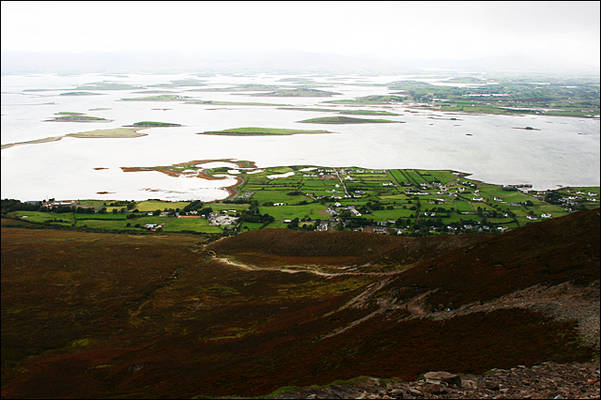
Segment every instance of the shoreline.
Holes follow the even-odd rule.
[[[220,159],[216,160],[194,160],[187,162],[173,164],[170,166],[148,167],[120,167],[123,172],[148,172],[153,171],[160,172],[172,177],[178,177],[188,175],[182,171],[175,171],[169,168],[172,167],[186,167],[192,165],[205,164],[213,162],[227,162],[235,164],[240,168],[252,168],[256,169],[257,167],[254,161],[226,159]],[[214,200],[217,201],[222,201],[231,199],[238,194],[236,188],[246,181],[240,176],[232,176],[224,173],[225,176],[214,176],[207,173],[206,174],[207,168],[198,167],[195,177],[207,180],[221,180],[228,179],[228,177],[234,177],[236,181],[233,185],[219,188],[228,191],[228,196],[221,200]]]

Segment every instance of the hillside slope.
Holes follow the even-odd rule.
[[[305,386],[365,375],[413,380],[429,370],[445,370],[460,373],[481,373],[492,368],[530,366],[548,361],[563,363],[598,361],[599,279],[599,209],[526,226],[501,235],[472,235],[414,239],[354,233],[311,233],[268,230],[239,235],[204,246],[195,235],[118,235],[2,227],[2,397],[127,397],[261,396],[285,385]],[[337,273],[324,273],[314,268],[327,268]],[[296,262],[294,271],[283,267]]]

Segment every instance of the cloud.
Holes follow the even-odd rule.
[[[175,52],[205,55],[246,53],[259,54],[286,51],[326,53],[348,56],[360,56],[399,61],[440,59],[463,60],[524,54],[544,60],[558,59],[572,65],[599,66],[599,2],[302,2],[2,2],[2,51],[51,52]]]

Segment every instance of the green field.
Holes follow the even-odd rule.
[[[147,200],[145,201],[136,202],[135,208],[142,212],[148,212],[158,210],[174,209],[174,210],[178,209],[182,209],[190,203],[181,201],[177,202],[173,202],[156,200]]]
[[[27,222],[112,230],[144,230],[143,224],[160,224],[162,231],[186,231],[227,234],[233,232],[271,227],[287,227],[295,229],[314,229],[317,221],[329,221],[329,228],[334,226],[344,230],[379,229],[392,233],[418,236],[444,233],[499,232],[550,218],[559,217],[578,210],[599,208],[600,187],[564,188],[552,191],[530,191],[484,183],[467,178],[465,174],[447,170],[340,168],[296,165],[269,167],[255,170],[239,169],[240,184],[236,188],[233,198],[227,201],[206,203],[183,201],[174,202],[155,200],[133,202],[121,201],[81,200],[80,205],[95,208],[96,214],[67,212],[19,211],[9,215]],[[211,226],[206,218],[217,218],[217,214],[233,216],[239,219],[227,229]],[[193,166],[182,163],[160,168],[175,172],[190,168],[200,168],[192,161]],[[214,168],[203,171],[209,176],[226,172],[228,168]],[[254,168],[250,162],[244,162],[242,168]],[[176,212],[185,218],[176,218]]]
[[[127,214],[112,213],[100,214],[66,213],[40,212],[32,211],[17,211],[9,214],[10,217],[33,223],[46,224],[84,228],[118,231],[146,231],[145,224],[157,224],[162,225],[161,230],[167,232],[180,232],[184,231],[204,233],[222,233],[222,228],[215,226],[211,226],[206,218],[181,218],[162,216],[146,216],[140,215],[135,218],[127,218]]]

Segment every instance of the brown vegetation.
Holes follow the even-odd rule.
[[[346,232],[334,234],[272,231],[257,231],[256,236],[244,234],[203,246],[200,236],[104,234],[2,227],[2,397],[170,397],[264,395],[284,385],[306,386],[364,375],[413,379],[430,369],[479,374],[491,368],[509,368],[521,364],[528,366],[550,360],[560,362],[587,361],[598,352],[582,344],[574,320],[556,320],[536,310],[520,308],[482,309],[447,318],[430,318],[428,310],[481,301],[485,305],[499,296],[534,285],[551,285],[569,280],[575,287],[599,280],[599,209],[530,225],[498,236],[464,236],[411,239]],[[271,270],[244,270],[212,258],[213,251],[225,254],[255,253],[272,260],[289,257],[324,262],[349,256],[343,263],[368,261],[374,270],[380,262],[403,264],[411,260],[415,268],[389,276],[347,275],[324,277],[302,272],[292,274]],[[425,309],[421,317],[402,307],[411,302]],[[369,322],[353,324],[370,315]],[[349,326],[353,327],[335,335],[329,335]]]

